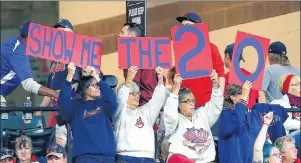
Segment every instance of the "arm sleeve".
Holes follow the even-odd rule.
[[[117,93],[117,99],[118,107],[116,112],[114,116],[114,122],[117,123],[117,121],[121,118],[119,117],[123,114],[122,113],[127,106],[128,97],[129,95],[130,89],[124,85],[123,84]]]
[[[223,101],[224,99],[223,94],[221,88],[213,88],[212,91],[211,97],[210,101],[206,103],[204,107],[197,110],[198,114],[202,114],[205,113],[205,117],[206,117],[208,122],[211,128],[213,126],[219,117],[221,113],[223,105]]]
[[[262,91],[266,92],[270,84],[271,79],[271,75],[269,71],[267,70],[265,70],[263,78],[262,89]]]
[[[65,81],[62,84],[61,90],[58,99],[58,106],[60,107],[59,114],[65,119],[69,119],[71,120],[73,118],[70,118],[73,113],[73,108],[72,91],[71,82]]]
[[[139,103],[140,103],[140,106],[144,105],[146,103],[151,99],[155,89],[157,85],[157,75],[155,69],[143,69],[141,70],[140,87],[141,95]]]
[[[245,119],[245,113],[246,109],[247,109],[245,105],[241,103],[237,103],[234,110],[229,110],[223,111],[222,115],[221,113],[220,130],[220,136],[224,138],[229,137],[234,134],[234,133],[239,132],[240,127],[243,126]]]
[[[24,80],[21,82],[21,83],[24,89],[28,92],[33,93],[37,95],[39,92],[40,87],[43,87],[35,81],[34,82],[33,78],[28,78]]]
[[[12,53],[10,60],[10,64],[12,67],[12,68],[16,74],[20,81],[23,81],[29,78],[32,78],[32,74],[29,57],[24,53],[26,52],[21,50],[24,48],[19,47],[13,52]]]
[[[151,122],[153,126],[154,125],[157,118],[160,112],[162,106],[166,99],[165,86],[163,85],[159,85],[156,87],[151,99],[146,104],[142,106],[144,108],[150,119],[150,123]]]
[[[166,102],[164,109],[164,116],[163,121],[164,119],[165,132],[165,136],[169,136],[169,135],[173,134],[177,127],[179,118],[178,107],[179,104],[178,99],[178,95],[171,93]]]
[[[106,106],[104,109],[107,114],[111,117],[113,116],[117,109],[117,103],[116,96],[112,88],[110,88],[108,84],[105,82],[102,81],[98,82],[98,84],[100,88],[102,96],[101,99],[109,103],[111,107],[110,108],[106,108]]]
[[[217,47],[217,46],[211,43],[210,44],[212,59],[213,67],[216,71],[218,75],[218,77],[224,77],[225,75],[224,67],[224,63]]]

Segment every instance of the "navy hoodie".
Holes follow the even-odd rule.
[[[111,120],[117,109],[117,104],[116,97],[112,89],[105,82],[101,81],[97,83],[100,88],[102,97],[93,101],[84,101],[80,99],[73,99],[72,94],[71,83],[67,81],[64,81],[60,92],[58,102],[61,109],[59,112],[64,118],[70,119],[71,126],[73,135],[73,144],[72,159],[78,156],[89,155],[97,155],[102,157],[111,158],[113,159],[116,153],[115,137],[114,136]]]
[[[241,103],[237,103],[234,110],[227,108],[223,109],[221,113],[220,120],[220,128],[218,144],[218,151],[220,163],[251,163],[253,155],[253,146],[257,136],[262,126],[261,119],[259,113],[255,111],[247,112],[247,107]]]
[[[269,111],[273,111],[273,120],[268,129],[268,133],[272,142],[274,143],[276,140],[278,138],[286,135],[285,129],[283,125],[283,124],[286,120],[288,117],[288,115],[285,109],[281,106],[277,104],[269,104],[259,103],[261,104],[257,104],[252,107],[252,111],[253,109],[255,110],[263,115],[267,114]]]

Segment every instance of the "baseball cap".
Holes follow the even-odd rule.
[[[227,45],[226,49],[225,49],[224,53],[230,56],[231,60],[232,58],[234,47],[234,43],[231,44]],[[242,55],[241,55],[240,56],[240,61],[241,59],[244,63],[245,61]],[[241,51],[241,53],[242,54],[243,51]]]
[[[180,22],[180,23],[185,20],[191,21],[195,23],[202,23],[201,17],[196,13],[192,12],[190,12],[188,13],[183,16],[179,16],[175,19]]]
[[[22,38],[26,38],[28,36],[28,32],[30,23],[36,23],[32,21],[28,21],[23,24],[22,25],[20,29],[20,35]]]
[[[281,55],[286,55],[287,52],[286,47],[282,42],[278,41],[276,42],[274,42],[270,44],[269,49],[269,53],[271,53]]]
[[[54,145],[49,146],[46,153],[47,154],[46,157],[51,156],[55,156],[61,158],[65,156],[66,156],[66,152],[64,148],[65,147],[60,146],[62,145],[56,144],[52,144]]]
[[[0,156],[0,160],[2,160],[8,158],[13,158],[14,152],[11,150],[7,148],[3,147],[2,146]]]
[[[69,20],[65,19],[61,19],[57,22],[56,23],[54,26],[54,28],[62,27],[67,28],[69,28],[73,30],[73,26]]]

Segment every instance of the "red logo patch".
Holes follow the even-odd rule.
[[[144,122],[142,121],[141,117],[139,117],[136,122],[135,126],[139,128],[142,128],[144,126]]]

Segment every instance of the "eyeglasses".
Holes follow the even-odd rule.
[[[294,84],[290,84],[290,86],[300,86],[300,83],[296,83]]]
[[[139,92],[132,92],[129,94],[135,96],[139,95],[140,97],[141,93]]]
[[[99,89],[99,85],[98,87],[97,83],[92,84],[88,85],[91,86],[95,88],[95,89]]]
[[[180,102],[181,103],[191,104],[195,104],[195,99],[190,100],[192,99],[188,99],[188,100]]]
[[[282,154],[280,153],[276,153],[269,156],[274,156],[278,158],[282,158]]]

